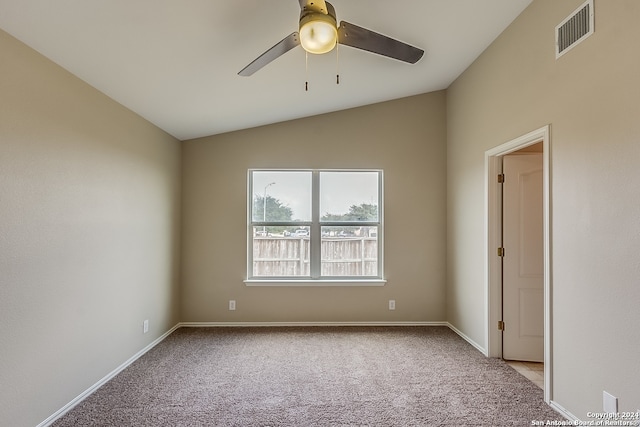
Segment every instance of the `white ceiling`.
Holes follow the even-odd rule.
[[[0,0],[0,27],[102,92],[181,140],[215,134],[339,110],[447,88],[520,13],[533,0],[332,0],[338,18],[425,49],[425,56],[413,65],[343,46],[339,50],[340,85],[336,85],[336,52],[309,58],[309,91],[305,92],[305,54],[301,47],[292,50],[250,77],[241,77],[236,74],[257,56],[298,28],[299,0],[273,0],[268,2],[255,0]]]

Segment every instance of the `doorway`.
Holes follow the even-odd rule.
[[[544,399],[548,404],[552,398],[552,339],[551,298],[550,217],[550,173],[549,169],[550,135],[550,126],[545,126],[485,152],[485,218],[486,264],[487,268],[485,296],[486,308],[486,327],[487,357],[503,357],[502,337],[503,333],[499,328],[503,325],[502,260],[497,248],[502,248],[502,189],[497,176],[502,173],[503,157],[519,150],[527,150],[540,143],[542,148],[542,208],[543,253],[542,260],[543,266],[542,283],[543,327]]]

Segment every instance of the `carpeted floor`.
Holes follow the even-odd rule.
[[[544,403],[542,390],[516,372],[501,360],[485,357],[446,327],[310,327],[306,328],[180,328],[52,425],[56,427],[73,426],[459,426],[530,426],[532,421],[563,420],[561,416]]]

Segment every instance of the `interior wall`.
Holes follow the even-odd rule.
[[[484,152],[547,124],[551,124],[551,188],[553,360],[552,401],[580,419],[587,420],[587,412],[602,412],[602,391],[606,390],[618,398],[620,411],[636,411],[640,406],[640,373],[636,368],[640,345],[640,288],[637,284],[640,271],[640,167],[640,81],[638,75],[640,60],[638,53],[640,3],[633,0],[595,1],[595,34],[559,59],[554,58],[554,28],[584,1],[535,0],[447,90],[447,189],[448,199],[447,318],[456,327],[480,343],[484,343],[486,267],[484,263]]]
[[[178,263],[179,240],[180,160],[179,142],[0,30],[0,32],[0,237],[0,424],[19,427],[39,424],[179,322]],[[150,320],[150,332],[142,334],[142,321]]]
[[[445,190],[445,93],[442,91],[369,106],[183,142],[182,320],[190,322],[420,322],[445,320]],[[386,285],[381,287],[327,287],[315,286],[279,287],[247,287],[242,280],[246,278],[247,240],[247,172],[249,168],[378,168],[384,170],[384,241]],[[237,300],[237,311],[228,311],[229,299]],[[396,311],[388,311],[388,299],[396,299]]]

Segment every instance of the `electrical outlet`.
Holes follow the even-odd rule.
[[[606,413],[617,413],[618,411],[618,398],[605,391],[603,391],[603,411]]]
[[[236,310],[236,301],[234,300],[229,300],[229,310],[232,311]]]
[[[396,307],[395,300],[389,300],[388,306],[389,310],[395,310]]]
[[[143,333],[148,333],[149,329],[149,320],[144,320],[143,323]]]

